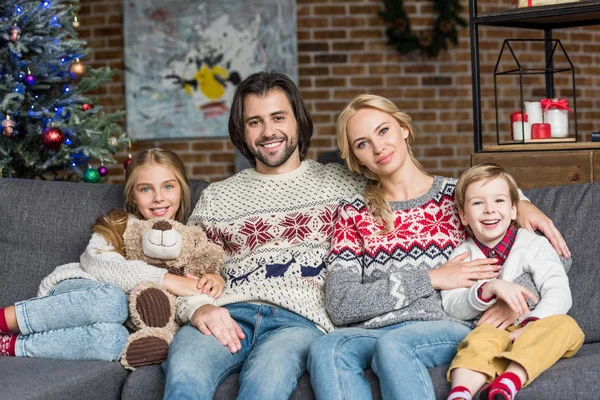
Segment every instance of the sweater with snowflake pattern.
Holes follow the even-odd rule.
[[[435,176],[430,190],[418,198],[390,203],[394,217],[394,230],[386,234],[378,234],[384,226],[375,220],[368,210],[362,195],[357,195],[341,202],[330,253],[327,259],[328,271],[326,285],[326,305],[335,325],[349,325],[367,328],[377,328],[413,320],[428,321],[447,320],[465,323],[447,315],[442,309],[440,292],[433,288],[428,272],[444,264],[454,249],[465,240],[466,234],[462,226],[454,200],[455,179]]]
[[[327,258],[326,303],[329,314],[336,325],[349,325],[372,329],[409,321],[427,321],[450,320],[472,327],[472,321],[463,321],[451,317],[443,311],[440,291],[433,288],[428,271],[442,266],[456,247],[466,239],[466,232],[461,224],[454,198],[456,179],[434,176],[433,184],[427,193],[417,198],[404,201],[389,202],[394,215],[394,229],[388,234],[378,234],[385,226],[376,221],[369,211],[361,194],[341,202],[330,253]],[[517,278],[528,287],[532,285],[532,279],[530,273]],[[523,194],[519,189],[520,200],[529,200]]]
[[[325,309],[323,292],[325,259],[330,247],[339,201],[353,194],[362,192],[363,182],[341,165],[323,165],[311,160],[304,160],[296,170],[287,173],[274,175],[261,174],[252,169],[245,170],[224,181],[212,184],[204,190],[188,222],[203,227],[210,239],[224,247],[226,256],[221,272],[226,282],[224,293],[214,304],[221,306],[241,302],[257,302],[270,304],[301,315],[327,331],[334,329]],[[189,296],[178,302],[178,317],[181,322],[188,322],[195,310],[207,302],[194,296]]]

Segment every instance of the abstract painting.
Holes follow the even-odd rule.
[[[256,71],[277,70],[297,81],[296,13],[294,0],[134,0],[124,2],[125,70],[127,117],[127,132],[132,139],[150,139],[208,137],[226,137],[229,108],[235,89],[242,79]]]

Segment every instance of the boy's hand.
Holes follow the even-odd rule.
[[[512,324],[518,319],[518,315],[502,300],[500,299],[484,312],[482,316],[477,323],[477,326],[480,326],[484,324],[489,324],[497,328],[501,329],[505,329]]]
[[[198,280],[196,288],[204,294],[207,294],[212,297],[216,299],[222,294],[224,287],[224,280],[221,275],[217,274],[205,274],[200,278]],[[192,278],[196,279],[196,277],[190,274],[186,274],[186,278]]]
[[[521,328],[509,333],[509,339],[514,342],[518,337],[522,334],[525,327],[521,327]]]
[[[531,299],[535,304],[538,301],[535,295],[530,291],[519,284],[499,279],[491,281],[487,282],[483,289],[483,295],[485,298],[489,298],[493,295],[502,300],[515,312],[520,316],[523,316],[529,313],[529,308],[527,304],[527,298]]]

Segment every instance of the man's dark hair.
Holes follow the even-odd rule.
[[[244,101],[248,95],[265,96],[274,90],[280,90],[285,94],[291,106],[297,123],[298,145],[300,160],[304,160],[307,154],[313,132],[313,123],[311,115],[300,94],[298,89],[292,80],[283,73],[262,71],[253,74],[244,79],[236,89],[233,98],[230,113],[228,125],[229,134],[232,142],[242,155],[248,159],[253,167],[256,167],[256,160],[245,142],[244,125]]]

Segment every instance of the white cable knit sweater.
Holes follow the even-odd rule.
[[[113,251],[114,247],[108,243],[104,237],[98,234],[93,234],[84,253],[80,256],[80,263],[71,263],[59,266],[42,281],[38,289],[38,296],[44,296],[59,283],[67,279],[84,278],[114,284],[126,292],[142,281],[151,281],[161,284],[167,269],[155,267],[142,261],[134,260],[128,260],[118,253]]]
[[[308,319],[327,331],[334,328],[325,309],[323,290],[325,270],[324,260],[329,249],[337,214],[338,203],[341,199],[362,191],[362,181],[340,165],[323,165],[311,160],[306,160],[294,171],[277,175],[260,174],[253,169],[247,169],[224,181],[212,184],[204,191],[188,223],[202,226],[209,238],[226,250],[226,258],[221,271],[226,282],[224,294],[213,303],[220,306],[240,302],[267,303],[296,313]],[[182,298],[178,305],[178,317],[181,322],[188,322],[195,310],[208,302],[196,296]]]

